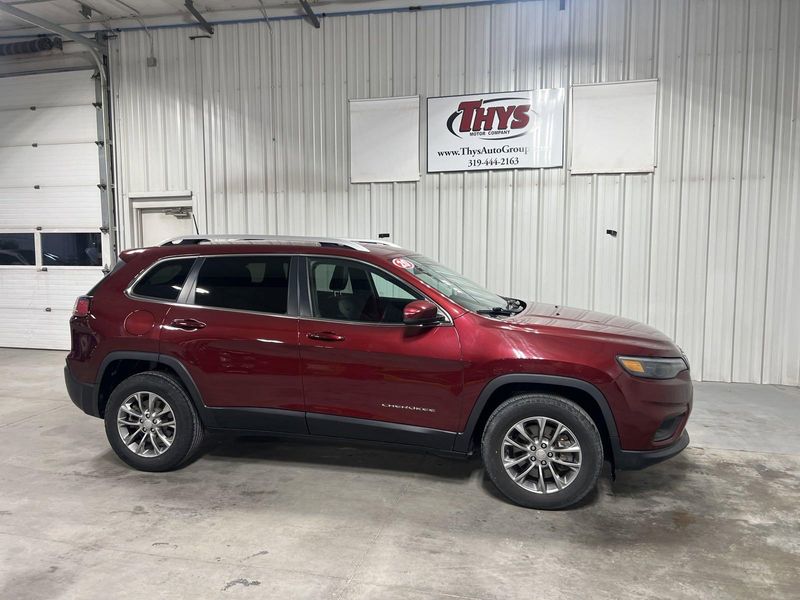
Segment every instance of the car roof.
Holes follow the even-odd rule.
[[[162,245],[150,247],[127,250],[120,253],[121,259],[125,261],[135,258],[155,260],[171,256],[205,256],[235,254],[320,254],[364,259],[370,257],[384,260],[392,257],[411,254],[411,252],[396,245],[378,240],[351,240],[347,239],[276,236],[191,236],[169,240]]]

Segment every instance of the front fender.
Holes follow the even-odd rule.
[[[608,441],[614,456],[615,463],[620,451],[619,435],[612,411],[603,393],[594,385],[586,381],[569,377],[549,375],[519,373],[502,375],[493,379],[486,384],[480,393],[470,412],[464,431],[458,434],[453,449],[458,452],[470,452],[476,429],[487,408],[487,403],[494,393],[503,386],[525,384],[540,386],[547,386],[572,389],[580,391],[588,395],[594,402],[602,415],[608,435]]]

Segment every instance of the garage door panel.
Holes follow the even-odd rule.
[[[27,348],[56,349],[68,350],[70,345],[69,317],[72,311],[66,310],[54,310],[47,313],[44,309],[36,310],[28,310],[20,308],[13,308],[0,310],[0,331],[3,335],[0,339],[4,347]]]
[[[79,142],[92,143],[97,139],[97,109],[90,105],[44,108],[35,110],[25,109],[0,111],[0,146],[6,147],[15,146],[30,146],[35,143],[40,145],[51,144],[62,144]]]
[[[39,283],[35,267],[24,267],[22,268],[0,268],[0,315],[9,309],[17,308],[24,309],[30,309],[34,307],[34,301]],[[6,336],[0,335],[0,340]]]
[[[102,195],[97,186],[100,181],[99,150],[97,144],[97,110],[94,106],[95,86],[91,70],[3,78],[0,87],[0,228],[15,233],[26,232],[32,236],[38,227],[52,253],[63,245],[68,246],[71,238],[55,237],[44,238],[48,234],[98,231],[102,224]],[[101,267],[50,266],[42,272],[33,267],[0,267],[0,346],[13,347],[66,349],[69,345],[69,319],[76,297],[87,293],[103,276]]]
[[[68,267],[60,268],[51,266],[47,272],[42,272],[43,277],[39,287],[39,295],[36,301],[36,306],[50,307],[54,310],[72,310],[76,298],[87,293],[104,276],[101,268],[93,268],[73,269]]]
[[[32,188],[36,185],[58,186],[95,185],[99,183],[99,170],[98,149],[95,144],[79,143],[33,147],[0,148],[0,188]]]
[[[92,70],[81,70],[61,73],[53,73],[3,78],[3,83],[0,87],[0,110],[36,107],[81,105],[91,105],[95,100],[94,82],[91,78]]]
[[[27,228],[31,227],[54,228],[98,228],[102,225],[101,210],[101,192],[95,184],[87,186],[26,188],[0,188],[0,228]]]
[[[32,268],[12,268],[0,269],[0,313],[13,309],[23,309],[38,312],[46,309],[71,311],[76,298],[87,293],[103,276],[102,269],[85,268],[81,269],[50,267],[48,271],[38,271]]]

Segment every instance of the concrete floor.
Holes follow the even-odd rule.
[[[578,509],[562,512],[538,512],[518,508],[500,499],[476,460],[460,461],[406,452],[335,444],[247,440],[214,442],[204,456],[180,472],[147,475],[125,467],[108,448],[101,422],[80,413],[66,397],[62,379],[63,352],[0,350],[0,598],[311,598],[449,599],[458,598],[798,598],[800,576],[800,389],[769,386],[698,384],[691,430],[693,444],[681,456],[643,472],[621,474],[613,484],[606,473],[597,493]]]

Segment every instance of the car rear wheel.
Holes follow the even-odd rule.
[[[552,395],[531,394],[512,397],[499,406],[490,417],[484,430],[482,441],[482,455],[487,472],[495,485],[508,498],[521,506],[543,509],[562,509],[578,503],[596,486],[603,461],[602,441],[596,426],[587,413],[576,404],[564,398]]]
[[[120,383],[111,394],[104,415],[106,434],[110,444],[118,456],[129,465],[143,471],[166,471],[180,467],[193,457],[203,438],[203,427],[192,404],[185,391],[175,379],[163,373],[152,371],[131,376]]]

